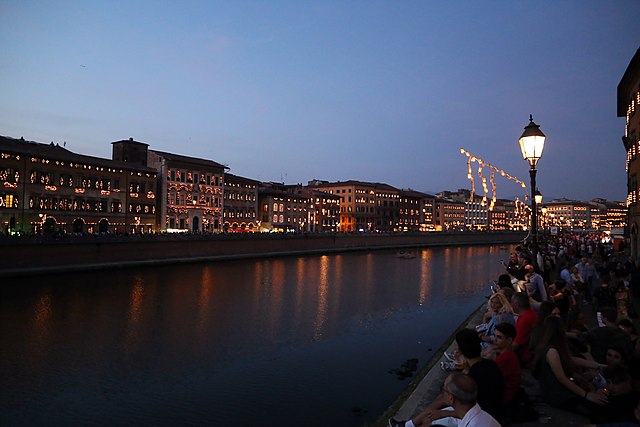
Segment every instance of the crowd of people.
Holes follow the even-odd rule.
[[[412,420],[388,420],[391,427],[409,427],[425,425],[470,426],[503,426],[521,422],[537,421],[539,416],[523,386],[523,379],[537,382],[542,400],[551,406],[580,414],[598,426],[640,426],[640,340],[634,322],[637,317],[633,303],[633,295],[640,297],[640,273],[635,264],[620,252],[614,252],[612,244],[594,234],[552,236],[540,244],[540,249],[535,255],[527,244],[519,245],[504,264],[505,271],[496,281],[481,323],[474,328],[461,329],[455,336],[456,350],[446,354],[441,367],[451,373],[447,378],[440,395]]]

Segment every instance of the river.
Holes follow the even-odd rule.
[[[489,293],[488,283],[503,271],[498,260],[508,258],[508,249],[495,246],[422,248],[413,259],[400,259],[393,250],[329,255],[230,261],[6,279],[0,288],[0,374],[3,398],[0,402],[0,425],[151,425],[362,426],[376,419],[406,387],[408,381],[389,372],[411,358],[419,358],[419,369],[470,313],[481,305]]]

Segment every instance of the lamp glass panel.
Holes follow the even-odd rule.
[[[544,147],[545,137],[539,136],[527,136],[525,137],[521,137],[519,141],[523,157],[525,159],[530,161],[533,160],[537,161],[541,157],[542,153]]]

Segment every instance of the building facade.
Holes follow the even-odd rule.
[[[460,231],[464,230],[465,218],[465,206],[464,202],[443,198],[435,198],[435,227],[436,231]]]
[[[231,174],[227,172],[224,176],[224,193],[223,228],[225,232],[254,232],[258,230],[258,219],[257,215],[258,205],[258,189],[260,182],[252,179]]]
[[[308,212],[309,218],[308,222],[309,226],[307,231],[314,232],[336,232],[340,230],[340,209],[342,200],[341,196],[336,195],[310,187],[299,184],[297,185],[288,186],[288,191],[298,195],[306,197],[309,201]]]
[[[221,232],[223,221],[223,194],[225,166],[213,161],[153,150],[149,150],[147,144],[131,139],[113,142],[113,159],[131,164],[137,164],[150,167],[157,172],[158,179],[156,185],[158,197],[157,204],[157,228],[162,231],[177,232]]]
[[[341,182],[333,182],[313,180],[308,183],[309,187],[315,188],[333,195],[342,197],[340,209],[340,232],[355,232],[374,231],[376,222],[376,193],[374,184],[352,180]]]
[[[391,232],[399,230],[400,210],[399,201],[400,197],[399,190],[389,185],[380,183],[373,184],[375,193],[375,212],[374,227],[369,231]]]
[[[496,199],[492,209],[488,213],[489,230],[496,231],[504,231],[508,230],[507,221],[507,210],[510,204],[510,200],[500,199]]]
[[[57,144],[45,144],[0,136],[0,220],[3,232],[76,234],[93,233],[135,233],[156,231],[156,174],[154,170],[140,165],[76,154]]]
[[[628,218],[627,222],[629,234],[631,257],[635,260],[640,260],[640,243],[639,239],[640,223],[640,207],[638,200],[640,189],[638,182],[640,174],[640,116],[639,112],[640,106],[640,49],[638,49],[626,69],[617,89],[617,116],[626,118],[622,141],[626,151],[627,193]]]
[[[436,197],[432,195],[424,194],[420,202],[420,225],[421,223],[420,231],[425,232],[432,232],[436,230],[435,223],[435,214],[436,202],[435,204]]]
[[[485,197],[476,196],[471,199],[467,199],[465,202],[465,214],[464,212],[465,220],[465,228],[472,231],[485,231],[489,229],[489,207]]]
[[[408,232],[416,232],[426,230],[424,209],[424,202],[428,196],[427,194],[412,190],[399,190],[399,219],[396,228],[397,231]],[[432,218],[432,208],[429,217]]]
[[[563,199],[558,199],[545,203],[540,207],[541,211],[544,208],[543,214],[539,218],[544,226],[549,227],[556,227],[565,230],[586,230],[594,228],[592,221],[592,208],[590,204],[586,202]]]
[[[298,232],[309,231],[311,228],[310,208],[311,202],[310,198],[305,194],[297,194],[293,188],[284,184],[269,182],[271,183],[262,183],[258,190],[258,201],[260,213],[260,231],[277,232]]]
[[[591,206],[591,220],[592,228],[609,231],[626,227],[627,225],[627,219],[629,210],[625,202],[615,201],[610,201],[600,198],[596,198],[587,203]]]

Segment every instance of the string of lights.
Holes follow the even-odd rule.
[[[491,170],[489,180],[491,184],[491,200],[489,204],[489,210],[492,210],[497,199],[497,195],[495,179],[495,174],[496,172],[505,178],[518,184],[524,189],[526,189],[526,184],[521,180],[515,177],[472,154],[464,148],[460,148],[460,153],[467,156],[467,177],[471,182],[471,186],[470,199],[473,200],[475,192],[475,181],[472,170],[472,162],[477,162],[478,166],[477,173],[481,183],[484,195],[481,204],[483,207],[487,202],[487,196],[489,193],[489,189],[487,185],[487,180],[483,173],[483,168],[487,168]],[[526,202],[528,198],[526,192],[524,197]],[[519,199],[516,197],[516,206],[518,205]]]

